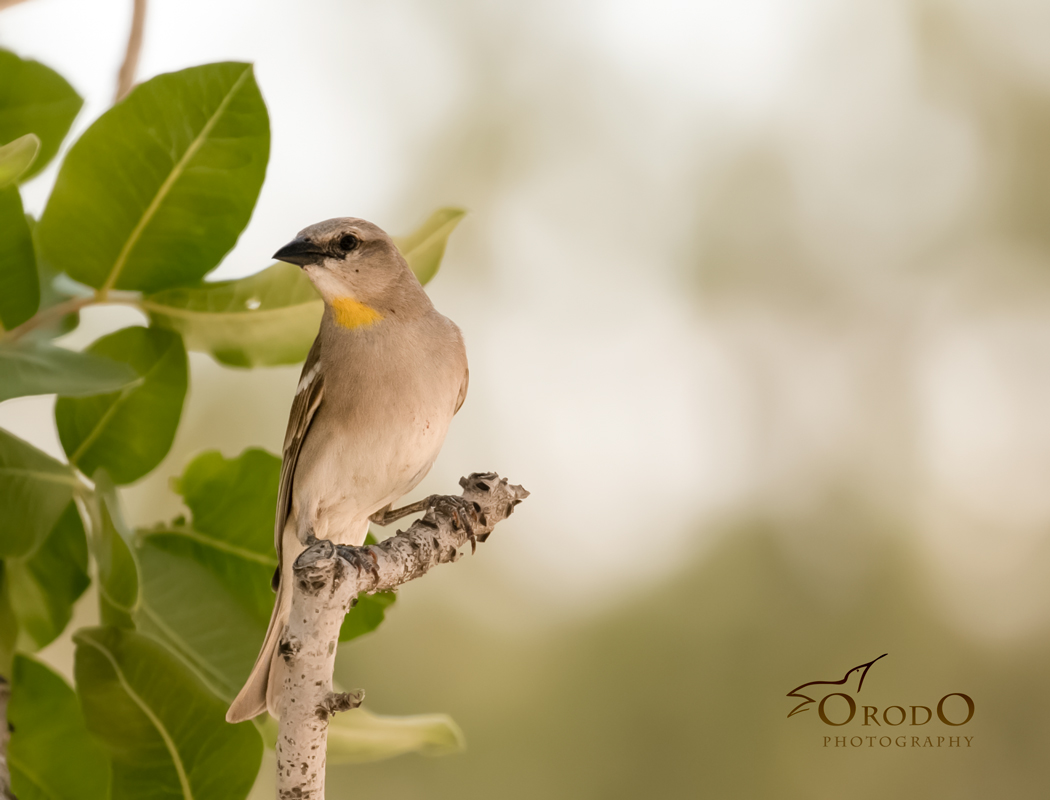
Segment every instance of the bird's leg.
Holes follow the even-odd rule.
[[[296,533],[297,538],[304,548],[308,549],[317,544],[320,540],[316,537],[313,525],[306,514],[302,514],[297,522]]]
[[[477,516],[477,512],[472,503],[457,495],[431,495],[426,498],[398,509],[393,510],[388,506],[371,516],[370,520],[380,525],[385,526],[408,515],[422,511],[442,513],[451,518],[456,527],[466,530],[474,553],[477,540],[473,532],[473,524]]]
[[[391,508],[392,504],[388,505],[384,508],[372,515],[369,519],[379,525],[386,526],[402,518],[411,514],[427,510],[440,496],[436,495],[432,495],[419,501],[407,505],[395,510]]]

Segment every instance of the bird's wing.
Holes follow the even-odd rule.
[[[299,454],[313,418],[323,398],[323,377],[320,358],[321,345],[319,336],[308,353],[292,405],[283,450],[275,524],[275,546],[280,564],[284,528],[291,509],[293,478]],[[279,567],[272,583],[276,591],[280,571]]]

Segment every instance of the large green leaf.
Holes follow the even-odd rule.
[[[36,134],[41,143],[38,155],[31,167],[21,175],[21,180],[27,180],[44,168],[57,152],[83,102],[67,81],[51,69],[35,61],[22,59],[8,51],[0,50],[0,142],[10,142],[29,133]]]
[[[0,557],[24,556],[40,544],[49,534],[71,499],[78,482],[71,469],[4,430],[0,429],[0,545]]]
[[[129,365],[85,352],[72,351],[35,340],[22,340],[10,345],[0,347],[0,402],[14,397],[44,394],[60,394],[66,396],[89,396],[121,389],[137,379],[138,375]]]
[[[186,351],[178,334],[159,328],[129,327],[99,339],[87,349],[88,353],[129,364],[139,378],[118,392],[79,398],[60,397],[56,404],[55,414],[60,440],[71,462],[88,475],[103,466],[117,484],[134,482],[157,466],[170,449],[177,429],[188,384]]]
[[[275,563],[273,533],[281,462],[279,458],[262,449],[249,448],[235,458],[225,458],[219,451],[207,451],[199,455],[186,466],[181,477],[172,481],[172,489],[180,494],[193,516],[192,523],[195,530],[208,536],[212,542],[223,542],[265,556]]]
[[[35,255],[31,234],[24,214],[20,195],[16,186],[0,189],[0,325],[9,330],[31,318],[39,306],[40,294]]]
[[[16,182],[28,169],[34,160],[40,148],[40,139],[34,134],[28,133],[0,147],[0,190]]]
[[[267,556],[218,540],[187,527],[171,526],[139,532],[135,553],[142,580],[142,594],[135,618],[136,628],[164,642],[189,662],[212,690],[227,702],[232,700],[249,673],[262,643],[274,601],[269,582],[277,563],[273,553]]]
[[[161,75],[136,87],[127,98],[106,112],[82,135],[66,156],[38,229],[38,243],[56,269],[85,284],[99,288],[122,288],[151,292],[197,281],[212,269],[232,247],[248,221],[264,179],[270,140],[268,114],[249,64],[218,63]]]
[[[188,349],[211,354],[220,363],[238,367],[252,367],[299,363],[303,361],[317,333],[323,310],[323,303],[312,284],[299,267],[281,262],[244,279],[199,284],[192,287],[172,289],[145,297],[140,306],[149,313],[152,323],[181,332]]]
[[[73,689],[59,676],[42,664],[26,656],[18,655],[14,662],[11,699],[7,712],[13,729],[8,754],[13,789],[19,800],[109,800],[110,764],[106,751],[88,733],[81,708]]]
[[[139,627],[170,645],[191,663],[219,696],[231,701],[250,671],[261,644],[275,600],[269,583],[277,563],[273,543],[273,525],[281,460],[259,449],[250,449],[234,459],[226,459],[217,452],[205,452],[190,463],[174,485],[193,514],[191,523],[183,520],[137,533],[135,553],[142,577],[142,599],[136,620]]]
[[[24,557],[8,559],[5,563],[6,575],[8,581],[10,604],[20,629],[19,645],[22,650],[33,651],[46,646],[62,633],[72,616],[73,605],[90,583],[88,572],[87,546],[83,524],[74,502],[70,502],[50,533],[38,546]]]
[[[441,263],[449,236],[466,213],[463,209],[447,207],[436,210],[421,227],[408,236],[395,238],[395,242],[423,286],[430,281],[437,272]]]
[[[180,797],[186,800],[236,800],[247,795],[257,774],[262,754],[262,740],[252,724],[229,725],[225,721],[226,703],[214,696],[182,661],[159,643],[133,632],[114,628],[81,629],[74,637],[76,644],[75,672],[76,682],[88,729],[100,739],[112,758],[112,800],[137,800],[148,797]]]
[[[93,476],[96,489],[95,499],[95,517],[91,542],[93,555],[98,567],[98,585],[100,617],[104,624],[129,629],[135,627],[132,615],[139,607],[139,580],[137,567],[131,552],[132,534],[124,521],[116,489],[107,471],[100,469]]]

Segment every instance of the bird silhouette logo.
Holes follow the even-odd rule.
[[[807,687],[817,685],[843,686],[848,682],[853,674],[859,672],[860,678],[856,690],[859,694],[868,671],[874,663],[889,654],[884,654],[872,660],[854,667],[848,671],[842,679],[835,681],[813,681],[800,685],[788,693],[787,697],[799,698],[804,700],[788,713],[788,718],[797,713],[809,710],[809,705],[816,700],[800,692]]]

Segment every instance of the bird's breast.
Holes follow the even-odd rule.
[[[326,364],[324,397],[305,440],[293,484],[293,506],[297,513],[306,513],[317,522],[318,537],[322,527],[331,530],[331,538],[339,539],[338,530],[354,528],[359,522],[413,489],[428,472],[439,453],[452,418],[462,379],[453,363],[442,363],[424,348],[421,353],[411,349],[379,357],[374,353],[351,358],[337,365]],[[380,326],[374,326],[365,336],[371,336]]]

